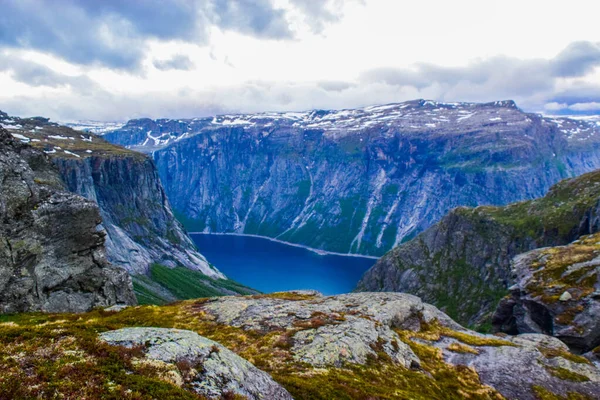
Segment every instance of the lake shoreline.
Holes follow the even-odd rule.
[[[292,243],[269,237],[251,234],[229,233],[200,232],[188,232],[188,234],[193,235],[217,235],[228,236],[251,237],[269,240],[269,241],[278,243],[294,247],[301,248],[305,249],[319,255],[324,256],[329,255],[349,257],[362,258],[377,260],[381,257],[365,255],[333,252],[313,248],[300,244]]]

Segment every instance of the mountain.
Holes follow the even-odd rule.
[[[100,225],[101,220],[98,206],[94,203],[67,191],[58,173],[46,155],[15,139],[4,129],[0,127],[0,313],[10,313],[30,311],[61,312],[77,312],[88,311],[95,307],[110,306],[116,304],[136,304],[131,280],[124,270],[110,264],[105,257],[105,232]]]
[[[564,180],[553,186],[546,196],[539,199],[521,202],[502,207],[482,206],[474,208],[459,207],[414,239],[395,248],[381,258],[363,277],[356,288],[360,291],[396,291],[412,293],[437,306],[459,321],[471,324],[489,323],[493,312],[500,299],[508,292],[507,288],[516,282],[511,273],[511,261],[514,256],[541,247],[566,245],[584,235],[600,231],[600,170],[575,178]]]
[[[186,120],[150,119],[131,120],[121,128],[104,133],[105,140],[151,154],[175,213],[189,231],[232,232],[262,235],[333,252],[379,255],[412,238],[458,206],[500,205],[541,196],[558,180],[600,168],[600,124],[596,121],[550,118],[523,112],[511,101],[448,104],[419,100],[402,103],[338,111],[316,110],[308,112],[231,115]]]
[[[133,276],[136,292],[141,301],[166,302],[187,296],[183,293],[173,293],[172,281],[182,279],[196,282],[198,286],[193,292],[196,296],[241,293],[249,293],[248,289],[230,281],[201,255],[181,225],[175,218],[153,162],[147,156],[109,143],[99,137],[56,124],[44,118],[21,118],[0,114],[0,124],[8,128],[13,136],[42,150],[49,155],[58,168],[63,181],[69,190],[93,201],[99,205],[104,227],[107,233],[106,241],[107,257],[110,262],[124,268]]]
[[[117,311],[96,310],[82,315],[61,314],[9,315],[0,326],[1,371],[0,398],[22,399],[43,397],[49,393],[61,398],[212,399],[290,400],[375,399],[453,400],[458,399],[488,400],[597,399],[600,392],[600,369],[590,359],[570,353],[565,345],[556,338],[539,334],[512,336],[483,335],[463,328],[438,309],[411,295],[395,293],[358,293],[325,297],[309,290],[257,296],[240,296],[192,300],[159,307],[139,306]]]

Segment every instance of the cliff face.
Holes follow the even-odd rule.
[[[490,321],[491,313],[513,283],[510,262],[515,255],[540,247],[564,245],[583,235],[597,232],[600,228],[600,170],[579,177],[563,181],[553,187],[545,197],[501,207],[484,206],[471,209],[463,207],[454,210],[433,226],[412,240],[395,248],[379,260],[363,277],[356,288],[360,291],[398,291],[416,294],[446,311],[461,322],[475,324]]]
[[[107,133],[104,137],[116,143],[152,153],[164,186],[175,211],[189,230],[208,232],[234,232],[263,235],[330,251],[379,255],[419,233],[457,206],[498,205],[541,196],[560,179],[600,168],[600,138],[598,125],[589,122],[546,118],[521,112],[513,102],[444,104],[425,101],[412,102],[353,110],[223,116],[191,120],[133,120],[120,129]]]
[[[130,279],[125,270],[112,265],[106,260],[104,244],[106,232],[100,227],[101,219],[97,204],[66,191],[55,168],[43,153],[13,139],[7,131],[0,127],[0,312],[7,313],[30,311],[65,312],[76,312],[87,311],[94,307],[136,303]]]
[[[133,274],[146,274],[153,263],[157,263],[173,268],[179,265],[198,271],[215,278],[225,278],[221,273],[209,265],[205,258],[199,253],[179,223],[174,217],[155,168],[150,159],[132,156],[118,157],[91,156],[82,159],[66,158],[58,158],[54,159],[69,190],[97,202],[100,206],[103,222],[108,233],[107,250],[111,262],[122,266]]]
[[[223,274],[210,265],[197,250],[179,222],[175,219],[153,162],[144,155],[115,146],[93,135],[83,133],[52,123],[43,118],[26,118],[8,117],[5,113],[0,119],[3,125],[8,126],[14,136],[41,149],[48,154],[57,166],[67,189],[97,203],[107,233],[106,246],[109,261],[124,268],[133,275],[148,273],[151,265],[157,263],[172,268],[179,266],[198,271],[212,278],[224,278]]]

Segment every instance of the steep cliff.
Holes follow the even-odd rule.
[[[499,300],[513,283],[510,265],[511,259],[518,254],[540,247],[564,245],[583,235],[597,232],[600,228],[600,170],[576,178],[564,180],[552,187],[545,197],[501,207],[481,206],[473,209],[463,207],[453,210],[439,222],[412,240],[395,248],[379,260],[363,277],[356,288],[360,291],[397,291],[417,294],[464,323],[489,323],[491,315]]]
[[[60,174],[68,189],[93,201],[99,205],[104,227],[107,231],[106,246],[109,261],[124,268],[133,275],[137,294],[151,301],[151,297],[163,302],[180,298],[162,285],[157,286],[154,271],[164,266],[169,273],[175,274],[182,268],[189,271],[188,279],[205,280],[206,288],[216,294],[236,294],[235,287],[199,253],[179,222],[175,219],[153,162],[147,156],[111,144],[96,136],[76,131],[41,118],[18,118],[0,115],[0,123],[8,127],[13,136],[45,151],[58,167]],[[240,286],[240,292],[249,293]]]
[[[481,104],[464,103],[446,104],[420,100],[405,103],[338,111],[319,110],[301,113],[269,113],[250,115],[230,115],[190,120],[131,120],[122,128],[104,134],[107,140],[135,149],[152,153],[167,194],[179,219],[192,231],[258,234],[335,252],[379,255],[419,233],[457,206],[500,205],[541,196],[556,182],[600,167],[600,126],[594,122],[547,118],[522,112],[510,101]]]
[[[135,304],[131,281],[125,270],[112,265],[106,260],[104,244],[106,233],[100,226],[101,220],[99,210],[96,204],[72,193],[67,192],[56,169],[43,153],[12,138],[6,130],[0,127],[0,313],[10,313],[27,311],[76,312],[88,311],[94,307],[118,304]]]

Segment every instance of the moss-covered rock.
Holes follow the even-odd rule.
[[[148,348],[134,343],[146,344],[147,339],[125,341],[128,347],[110,346],[98,339],[98,333],[107,338],[121,328],[150,327],[185,329],[218,343],[268,374],[296,399],[379,399],[452,400],[460,398],[481,399],[538,399],[540,392],[551,398],[595,399],[600,389],[600,370],[582,356],[571,358],[565,345],[550,336],[529,334],[510,337],[483,335],[463,328],[437,309],[410,295],[365,293],[330,297],[324,297],[311,293],[282,293],[271,296],[267,295],[228,298],[192,300],[166,306],[146,306],[130,307],[118,312],[97,310],[86,314],[27,314],[0,317],[0,369],[0,398],[35,398],[51,392],[55,397],[78,398],[164,399],[201,398],[188,384],[201,371],[188,362],[172,362],[173,351],[163,352],[172,358],[151,361],[148,356],[154,346],[171,348],[171,340],[160,341],[151,336]],[[200,350],[186,342],[183,353],[205,353],[207,346]],[[334,331],[343,325],[347,334],[343,339]],[[323,363],[320,354],[328,354],[335,362]],[[311,353],[304,351],[315,345],[319,351]],[[371,349],[364,358],[359,356],[364,348]],[[359,320],[372,322],[366,330]],[[321,346],[328,337],[332,345]]]
[[[569,245],[556,247],[538,249],[518,256],[513,260],[512,269],[516,283],[511,289],[511,294],[501,301],[495,313],[493,323],[496,330],[512,333],[537,332],[552,335],[561,339],[576,351],[583,353],[590,351],[600,344],[600,233],[582,237]]]

